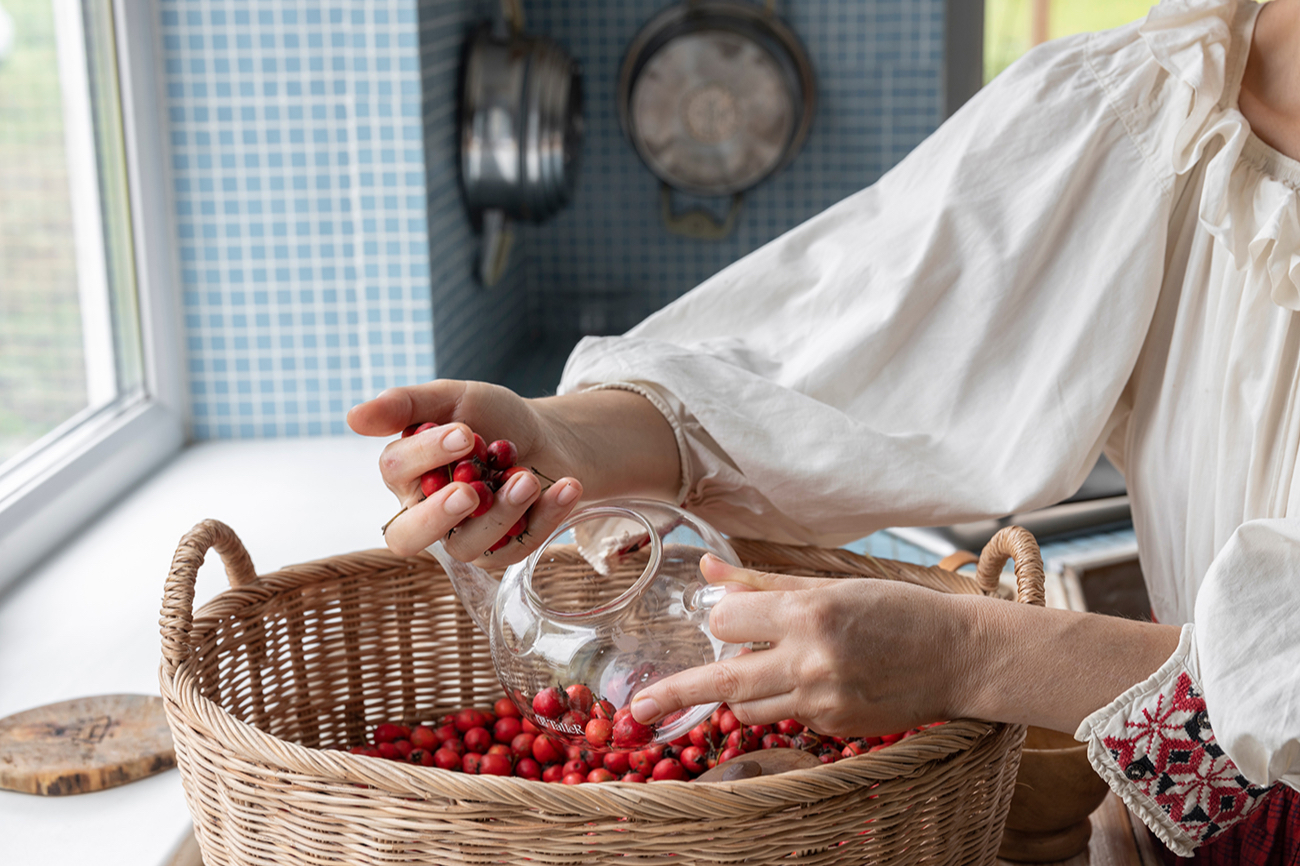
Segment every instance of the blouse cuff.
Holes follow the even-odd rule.
[[[598,384],[586,390],[624,390],[638,394],[648,400],[663,416],[671,428],[677,445],[680,470],[679,487],[675,502],[679,506],[685,504],[691,485],[689,468],[691,457],[683,425],[677,415],[664,397],[652,389],[639,384],[625,381]]]
[[[1176,651],[1156,672],[1083,720],[1074,738],[1088,743],[1088,757],[1094,769],[1170,850],[1182,858],[1247,815],[1272,789],[1251,784],[1217,743],[1205,707],[1192,639],[1193,625],[1184,625]]]

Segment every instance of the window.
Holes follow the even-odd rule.
[[[985,0],[985,16],[984,82],[989,81],[1033,46],[1048,40],[1078,33],[1109,29],[1145,17],[1155,0]]]
[[[179,334],[174,299],[166,191],[150,3],[91,0],[0,0],[0,589],[34,565],[54,547],[180,447],[183,431]]]

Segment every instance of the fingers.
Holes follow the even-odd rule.
[[[837,583],[836,579],[814,578],[759,572],[734,566],[711,554],[704,554],[700,563],[701,572],[709,583],[728,583],[759,590],[793,591],[817,588],[824,585]]]
[[[442,538],[449,554],[463,561],[479,560],[526,514],[527,532],[490,554],[481,564],[493,567],[507,565],[524,558],[548,537],[579,501],[583,489],[575,478],[562,479],[543,493],[539,479],[531,472],[522,472],[513,476],[494,497],[492,507],[477,517],[470,516],[480,505],[479,497],[469,485],[455,482],[410,506],[390,523],[384,536],[389,548],[400,556],[411,556]]]
[[[410,507],[422,498],[419,478],[433,467],[445,466],[469,454],[473,449],[473,434],[467,425],[456,423],[432,428],[411,436],[394,440],[385,447],[380,459],[380,472],[386,486],[396,494],[403,505]]]
[[[545,490],[527,512],[527,526],[524,533],[497,550],[493,551],[479,563],[485,567],[499,567],[517,562],[527,557],[548,538],[571,513],[581,498],[583,487],[577,480],[572,478],[562,478]],[[479,548],[480,552],[487,550],[499,538],[500,534],[491,539],[486,546]]]
[[[631,704],[632,715],[639,723],[648,724],[680,709],[700,704],[726,702],[732,706],[760,701],[771,702],[772,706],[784,706],[777,698],[792,691],[787,685],[788,675],[776,653],[767,651],[743,654],[730,659],[682,671],[653,684],[638,692]]]
[[[411,424],[432,421],[436,423],[451,418],[466,389],[466,383],[452,380],[437,380],[417,386],[388,388],[372,399],[355,406],[347,413],[347,423],[358,434],[370,436],[385,436],[397,434]]]

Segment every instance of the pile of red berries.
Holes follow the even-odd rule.
[[[655,728],[638,722],[633,718],[629,706],[617,709],[606,699],[596,699],[587,685],[575,684],[562,689],[558,686],[550,686],[536,693],[531,702],[532,708],[542,726],[566,733],[572,737],[582,736],[591,748],[628,750],[645,746],[654,738]]]
[[[538,781],[577,784],[615,781],[638,782],[693,779],[719,764],[758,749],[797,748],[817,755],[823,764],[883,749],[924,728],[886,736],[847,739],[820,735],[791,719],[771,725],[745,725],[723,704],[711,716],[669,744],[649,744],[647,739],[638,748],[619,748],[614,717],[601,720],[611,724],[610,750],[590,745],[565,744],[522,717],[511,699],[501,698],[491,709],[463,708],[430,725],[380,724],[372,731],[372,742],[352,747],[351,753],[474,774],[512,776]]]
[[[421,490],[426,498],[454,481],[466,483],[477,493],[479,504],[469,517],[477,517],[487,512],[494,504],[496,492],[515,474],[531,471],[528,467],[517,465],[518,449],[511,440],[502,439],[487,443],[481,435],[473,433],[474,448],[470,454],[454,463],[440,466],[421,475]],[[521,516],[491,548],[489,552],[497,550],[523,534],[527,528],[527,516]],[[409,425],[402,433],[403,439],[437,426],[431,422]]]

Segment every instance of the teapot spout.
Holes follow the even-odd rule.
[[[486,634],[490,634],[493,608],[499,584],[488,572],[472,564],[461,561],[450,555],[440,540],[426,548],[438,561],[448,575],[458,598],[481,630]]]

